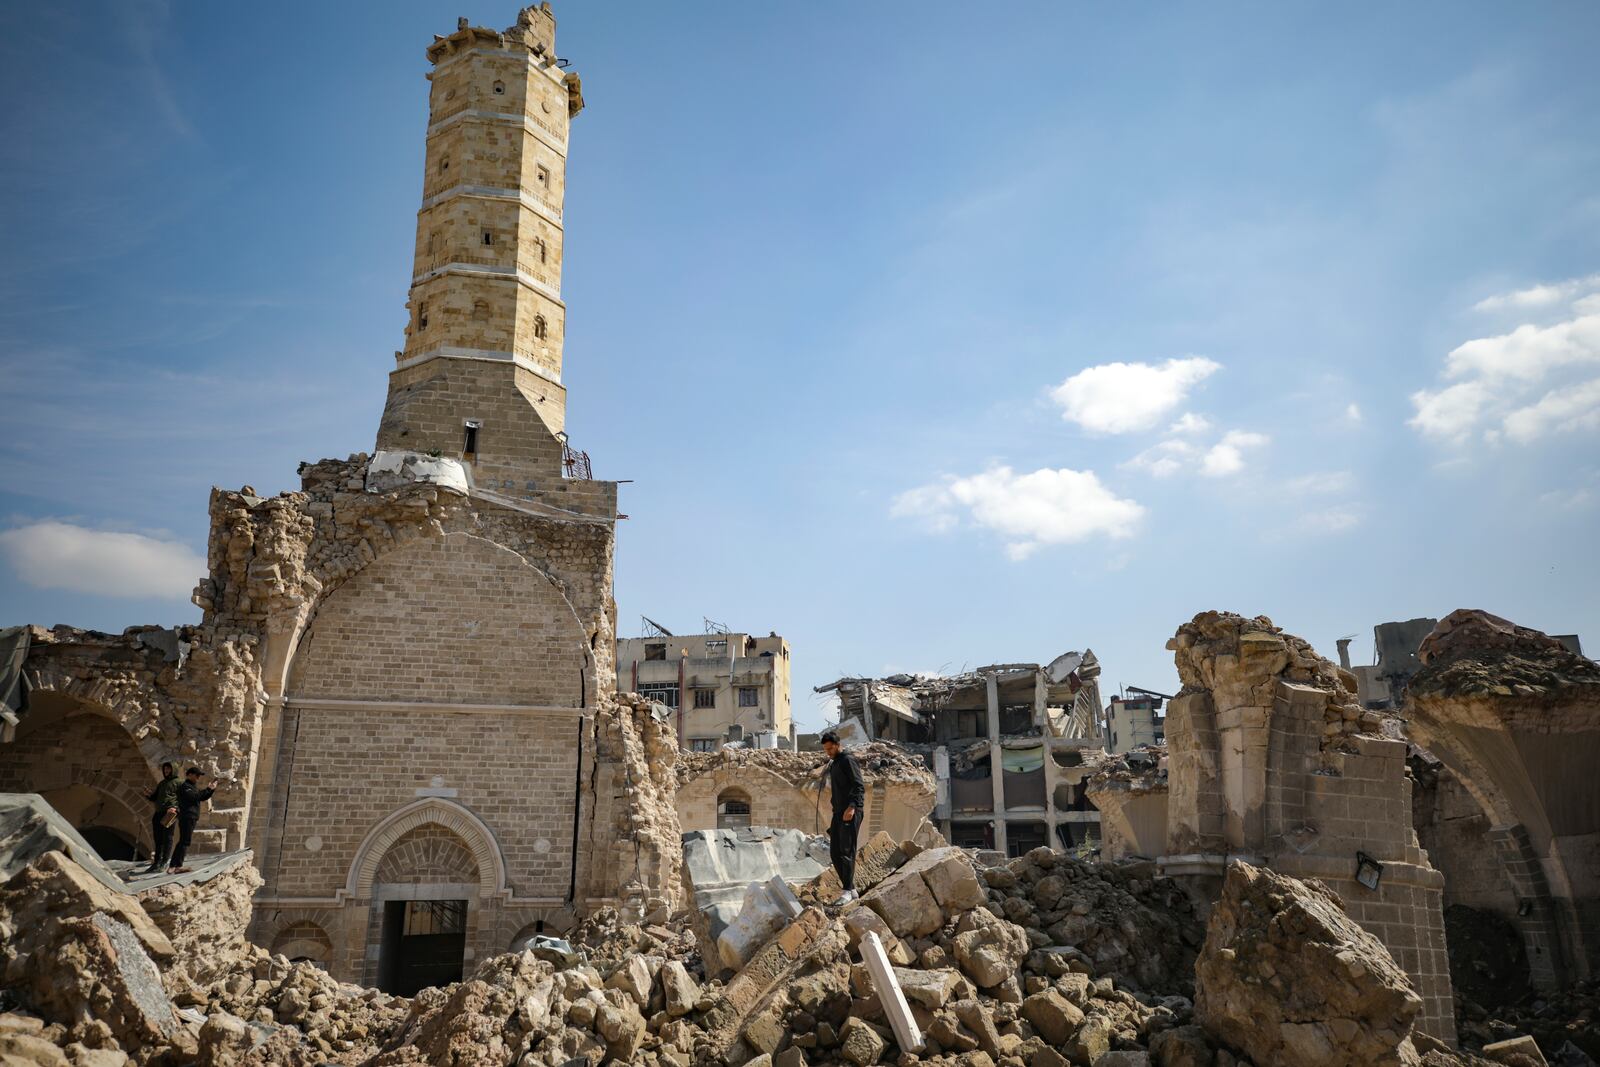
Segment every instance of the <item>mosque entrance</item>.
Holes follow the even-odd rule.
[[[388,993],[410,997],[422,989],[459,981],[463,978],[468,900],[413,900],[385,902],[379,969],[379,988]]]

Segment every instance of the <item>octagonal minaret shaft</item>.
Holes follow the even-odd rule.
[[[554,18],[546,4],[522,10],[516,24],[502,33],[460,23],[456,32],[428,47],[431,87],[422,202],[418,217],[405,347],[397,356],[377,447],[434,453],[466,460],[480,484],[516,489],[559,474],[566,395],[561,383],[565,309],[560,297],[566,149],[570,119],[583,106],[576,76],[561,69],[554,51]]]

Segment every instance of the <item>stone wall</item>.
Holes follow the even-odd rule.
[[[1184,688],[1168,709],[1169,797],[1167,854],[1160,861],[1165,872],[1187,879],[1201,895],[1215,896],[1226,859],[1236,855],[1294,877],[1319,879],[1339,895],[1349,916],[1380,940],[1411,979],[1423,1001],[1418,1029],[1441,1040],[1454,1041],[1454,1018],[1442,913],[1443,877],[1429,863],[1412,828],[1410,783],[1405,770],[1406,743],[1385,734],[1385,720],[1356,704],[1354,678],[1267,620],[1207,611],[1181,627],[1170,643]],[[1369,889],[1356,880],[1359,853],[1383,866],[1378,888]]]
[[[686,753],[679,758],[676,804],[684,831],[718,829],[718,801],[723,798],[741,799],[751,807],[748,825],[800,830],[809,834],[826,833],[831,820],[832,798],[825,767],[827,758],[818,753],[801,753],[778,750],[724,749],[711,753]],[[852,750],[862,768],[866,789],[861,841],[882,830],[897,840],[909,840],[932,811],[936,795],[934,778],[917,756],[888,743],[875,743]]]
[[[1600,763],[1600,664],[1568,650],[1555,638],[1479,610],[1460,609],[1442,619],[1417,651],[1423,665],[1407,686],[1403,708],[1415,740],[1448,768],[1476,801],[1489,825],[1484,835],[1517,901],[1516,923],[1522,934],[1534,984],[1551,988],[1600,973],[1600,790],[1594,787],[1594,767]]]

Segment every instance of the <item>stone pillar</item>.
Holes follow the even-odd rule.
[[[994,838],[994,849],[1003,853],[1007,851],[1003,762],[1000,744],[1000,716],[997,675],[992,672],[986,676],[986,697],[987,719],[990,749]]]

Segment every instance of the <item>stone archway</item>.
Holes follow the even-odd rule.
[[[370,901],[363,954],[367,962],[366,981],[388,991],[411,995],[424,986],[459,980],[473,960],[500,950],[496,941],[506,894],[505,867],[499,846],[483,821],[465,807],[441,798],[427,798],[397,810],[371,829],[357,851],[345,889],[353,898]]]
[[[148,856],[153,842],[149,824],[150,803],[144,798],[158,777],[132,736],[128,734],[111,708],[71,695],[46,690],[35,694],[28,714],[22,719],[13,742],[0,746],[0,791],[38,793],[79,831],[98,831],[93,836],[108,845],[117,838],[131,845],[136,855]]]
[[[286,924],[271,941],[270,949],[273,954],[287,956],[292,962],[309,961],[327,969],[334,953],[332,940],[322,926],[311,920],[301,919]]]

